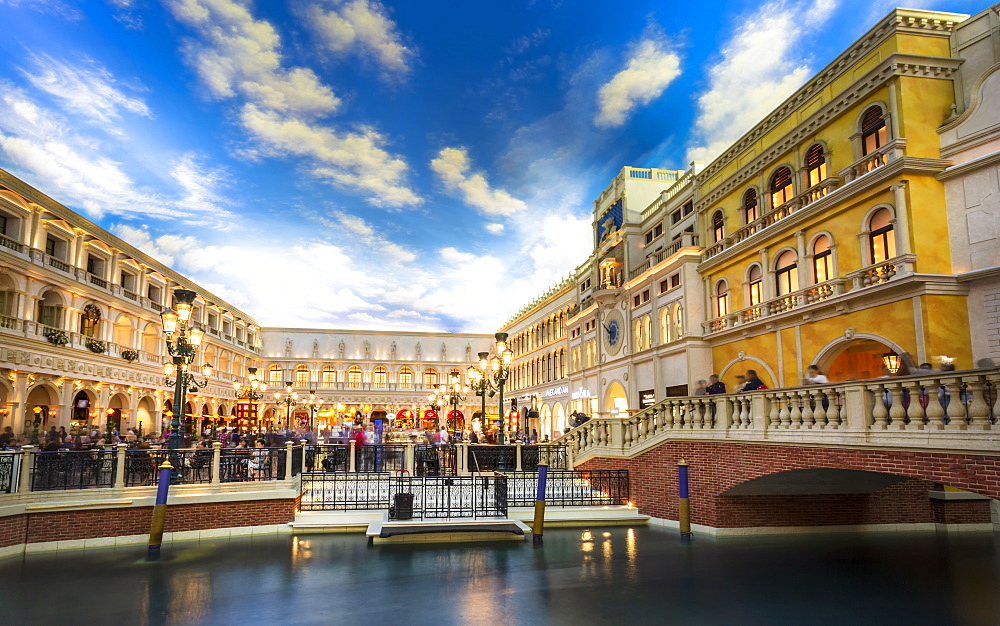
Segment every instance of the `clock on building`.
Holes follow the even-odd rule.
[[[604,328],[604,344],[608,353],[615,354],[619,351],[624,341],[624,323],[621,314],[616,310],[612,310],[606,317],[602,324]]]

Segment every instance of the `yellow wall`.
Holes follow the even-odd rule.
[[[971,337],[968,323],[967,298],[963,296],[926,295],[921,298],[924,323],[924,333],[927,357],[946,356],[954,358],[955,369],[968,369],[976,366],[972,360]]]

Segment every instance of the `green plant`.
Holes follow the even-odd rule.
[[[90,351],[100,354],[106,352],[106,346],[105,342],[99,340],[91,339],[86,340],[85,345]]]
[[[121,353],[122,358],[131,363],[138,359],[138,352],[134,350],[128,349],[123,349]]]
[[[55,345],[62,346],[67,344],[69,340],[68,334],[64,331],[56,329],[49,329],[43,334],[49,342]]]

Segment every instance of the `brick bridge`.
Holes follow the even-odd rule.
[[[981,370],[944,375],[903,377],[818,386],[699,397],[670,398],[626,419],[593,419],[560,439],[571,444],[577,469],[630,469],[632,498],[642,513],[665,520],[677,520],[677,462],[683,458],[690,466],[692,522],[717,529],[805,526],[949,524],[984,530],[996,521],[1000,496],[1000,411],[996,390],[1000,380],[1000,370]]]

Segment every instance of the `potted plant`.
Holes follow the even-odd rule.
[[[95,353],[101,354],[106,351],[106,345],[104,341],[93,339],[86,339],[85,345],[89,350]]]
[[[44,335],[49,342],[58,346],[63,346],[67,344],[70,339],[65,331],[56,329],[50,329],[45,331]]]
[[[123,349],[121,353],[122,358],[131,363],[138,359],[138,351],[129,349]]]

